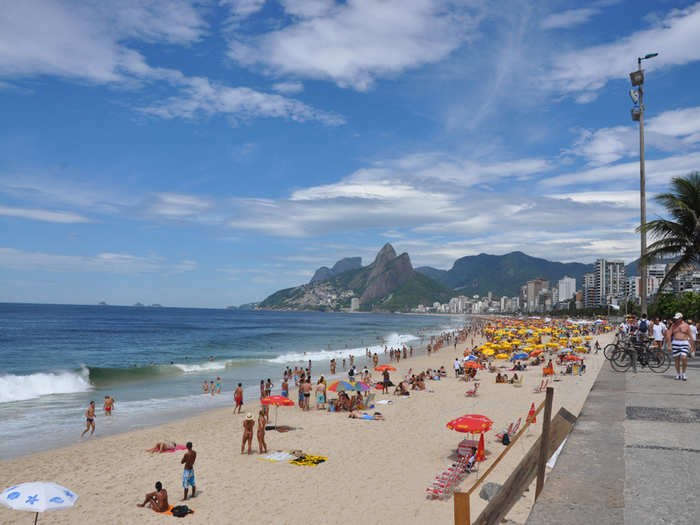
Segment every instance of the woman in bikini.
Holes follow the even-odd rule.
[[[248,447],[248,454],[251,454],[252,440],[253,434],[253,430],[255,423],[252,413],[248,412],[243,423],[243,434],[242,439],[241,454],[244,454],[244,449],[247,441]]]
[[[262,410],[259,411],[258,421],[257,438],[259,445],[259,453],[267,452],[267,447],[265,441],[265,427],[267,422],[264,411]]]

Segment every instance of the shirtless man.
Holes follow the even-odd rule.
[[[259,453],[267,452],[267,448],[265,440],[265,427],[267,422],[264,411],[262,410],[259,411],[258,421],[257,438],[259,445]]]
[[[205,394],[209,393],[209,386],[207,381],[205,380],[202,387],[203,389],[203,393]]]
[[[86,428],[82,433],[80,437],[82,438],[89,430],[91,430],[90,435],[91,437],[95,431],[95,401],[91,401],[88,408],[85,412],[86,422]]]
[[[673,323],[668,329],[666,333],[666,340],[672,351],[672,354],[675,359],[675,366],[677,374],[675,379],[686,381],[687,358],[691,353],[694,354],[695,342],[688,324],[684,322],[682,313],[676,313],[673,318]]]
[[[304,397],[303,404],[303,409],[309,411],[309,404],[312,388],[311,382],[308,378],[300,387],[300,391],[302,392]]]
[[[144,502],[136,505],[139,507],[144,507],[149,503],[151,507],[155,512],[165,512],[169,507],[167,495],[167,491],[162,486],[162,484],[159,480],[155,485],[156,492],[146,494]]]
[[[252,413],[248,412],[243,423],[243,432],[241,450],[241,454],[244,454],[244,449],[247,441],[248,447],[248,454],[251,454],[252,439],[253,435],[253,430],[255,423]]]
[[[238,385],[234,392],[234,398],[235,404],[234,413],[240,413],[243,405],[243,393],[242,384],[238,382]]]
[[[289,386],[287,378],[285,378],[282,383],[281,388],[281,395],[284,397],[288,397],[289,391]]]
[[[107,416],[111,416],[111,412],[115,401],[111,396],[105,396],[105,398],[103,406],[105,413]]]
[[[193,448],[192,442],[187,442],[186,445],[187,451],[182,458],[181,462],[184,466],[182,482],[184,490],[184,496],[182,501],[186,501],[188,494],[188,488],[192,486],[192,497],[195,497],[196,486],[195,485],[195,480],[194,465],[197,455]]]

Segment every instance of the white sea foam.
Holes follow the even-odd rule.
[[[348,358],[350,355],[357,356],[364,356],[367,348],[372,353],[383,353],[385,344],[389,348],[398,348],[405,344],[420,338],[412,334],[398,334],[394,333],[385,338],[384,343],[353,348],[322,350],[318,350],[303,352],[291,352],[268,360],[268,362],[279,364],[290,363],[304,361],[328,361],[333,358],[338,359]]]
[[[202,372],[219,370],[223,370],[227,368],[229,361],[210,361],[210,362],[187,364],[181,363],[177,363],[173,365],[185,373],[195,373]]]
[[[89,371],[84,367],[78,372],[38,373],[27,375],[17,375],[9,374],[0,376],[0,403],[25,400],[31,399],[46,395],[86,392],[92,388],[89,379]]]

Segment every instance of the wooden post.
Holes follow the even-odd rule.
[[[548,460],[547,451],[549,441],[551,418],[553,399],[553,387],[548,387],[546,391],[546,395],[542,431],[542,435],[539,454],[537,476],[535,496],[535,501],[537,500],[544,486],[545,470],[546,464]]]
[[[470,496],[468,493],[460,492],[455,492],[453,496],[454,498],[454,519],[455,525],[470,525]]]

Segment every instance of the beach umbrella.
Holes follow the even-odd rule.
[[[478,359],[475,355],[474,355],[473,354],[466,357],[467,361],[474,361]]]
[[[39,512],[53,511],[73,507],[79,496],[68,489],[52,482],[38,481],[40,482],[32,482],[22,483],[4,490],[0,495],[0,503],[15,510],[21,510],[35,512],[35,525],[37,522]]]
[[[355,390],[359,392],[365,392],[370,390],[370,385],[366,384],[368,383],[358,381],[353,385]]]
[[[375,371],[382,372],[386,370],[393,371],[394,371],[397,369],[392,366],[388,365],[381,365],[377,367],[375,367]]]
[[[265,397],[260,401],[264,405],[273,405],[276,407],[275,414],[275,428],[277,427],[277,423],[278,409],[280,405],[285,406],[293,406],[294,402],[290,399],[286,397],[279,395],[269,396]]]
[[[477,462],[482,462],[486,459],[485,454],[485,450],[484,435],[485,434],[481,433],[476,453],[476,458],[475,458]]]
[[[483,366],[478,363],[479,362],[473,361],[469,361],[463,364],[465,368],[470,368],[483,369]]]
[[[347,382],[348,381],[339,380],[332,383],[327,389],[327,390],[335,392],[350,391],[355,391],[355,384]]]
[[[530,356],[533,357],[540,355],[543,351],[540,349],[536,349],[530,353]]]
[[[524,353],[519,353],[514,355],[511,359],[511,360],[526,359],[528,356],[528,354],[523,352]]]
[[[568,355],[564,357],[565,360],[570,361],[582,361],[582,359],[581,358],[574,355]]]
[[[449,429],[464,433],[483,433],[489,431],[494,422],[487,417],[477,414],[468,414],[450,421],[446,425]]]
[[[495,354],[495,351],[492,349],[489,348],[484,350],[483,349],[482,353],[487,356],[491,356]]]
[[[504,353],[500,353],[495,356],[495,360],[496,359],[506,360],[510,358],[509,357],[508,355]]]

